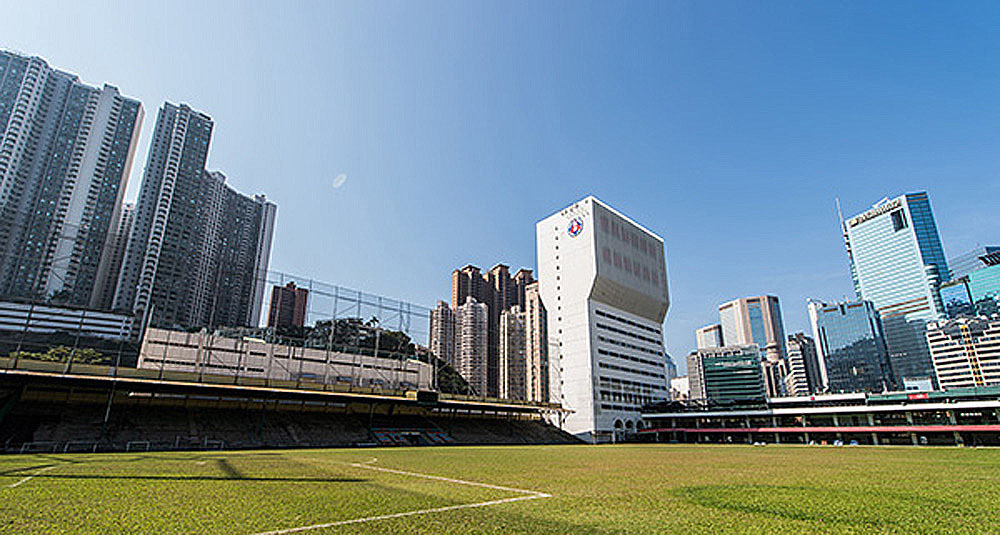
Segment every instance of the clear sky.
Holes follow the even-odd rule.
[[[836,299],[852,293],[833,200],[838,195],[850,216],[886,196],[927,189],[949,257],[980,244],[1000,243],[1000,131],[1000,2],[604,2],[213,2],[84,2],[8,0],[0,11],[0,46],[39,56],[91,83],[112,83],[147,107],[143,138],[128,193],[135,198],[157,109],[164,100],[188,103],[216,120],[209,165],[226,173],[231,184],[244,193],[265,193],[279,205],[271,268],[432,306],[450,294],[450,271],[467,263],[535,267],[534,222],[591,193],[665,238],[672,305],[666,323],[666,345],[679,364],[694,345],[694,328],[717,321],[717,304],[735,297],[768,293],[780,296],[787,332],[807,329],[805,298]],[[343,172],[349,179],[338,189],[332,183]]]

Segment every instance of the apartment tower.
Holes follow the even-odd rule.
[[[115,227],[121,217],[121,206],[140,133],[143,111],[140,102],[123,96],[110,84],[99,88],[84,84],[74,75],[51,68],[44,60],[0,50],[0,294],[94,308],[103,307],[108,281],[113,280]]]

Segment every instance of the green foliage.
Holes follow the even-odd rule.
[[[516,497],[518,493],[353,467],[377,457],[374,466],[545,492],[553,497],[377,520],[308,531],[319,534],[533,534],[543,535],[584,534],[868,534],[995,533],[1000,521],[1000,449],[766,446],[624,445],[620,446],[570,446],[413,448],[82,455],[16,455],[0,457],[0,533],[34,534],[65,533],[248,534]],[[30,475],[35,477],[15,487],[9,486]]]
[[[49,349],[44,352],[12,352],[10,356],[24,359],[28,359],[52,362],[71,362],[86,364],[101,364],[108,365],[112,363],[112,359],[91,348],[79,348],[75,349],[65,346],[58,346]]]

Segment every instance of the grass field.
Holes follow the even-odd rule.
[[[22,534],[88,533],[209,534],[305,533],[445,534],[762,533],[1000,533],[1000,450],[937,448],[855,448],[621,445],[615,446],[500,447],[166,453],[0,456],[0,532]]]

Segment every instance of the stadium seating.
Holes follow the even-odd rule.
[[[392,446],[577,443],[574,437],[540,420],[485,417],[455,416],[427,411],[423,414],[352,414],[314,411],[227,409],[201,407],[130,405],[115,406],[105,424],[105,407],[97,405],[63,405],[46,403],[23,406],[0,421],[0,442],[7,451],[19,451],[26,443],[28,448],[64,451],[121,451],[131,442],[156,450],[227,448],[254,448]]]

